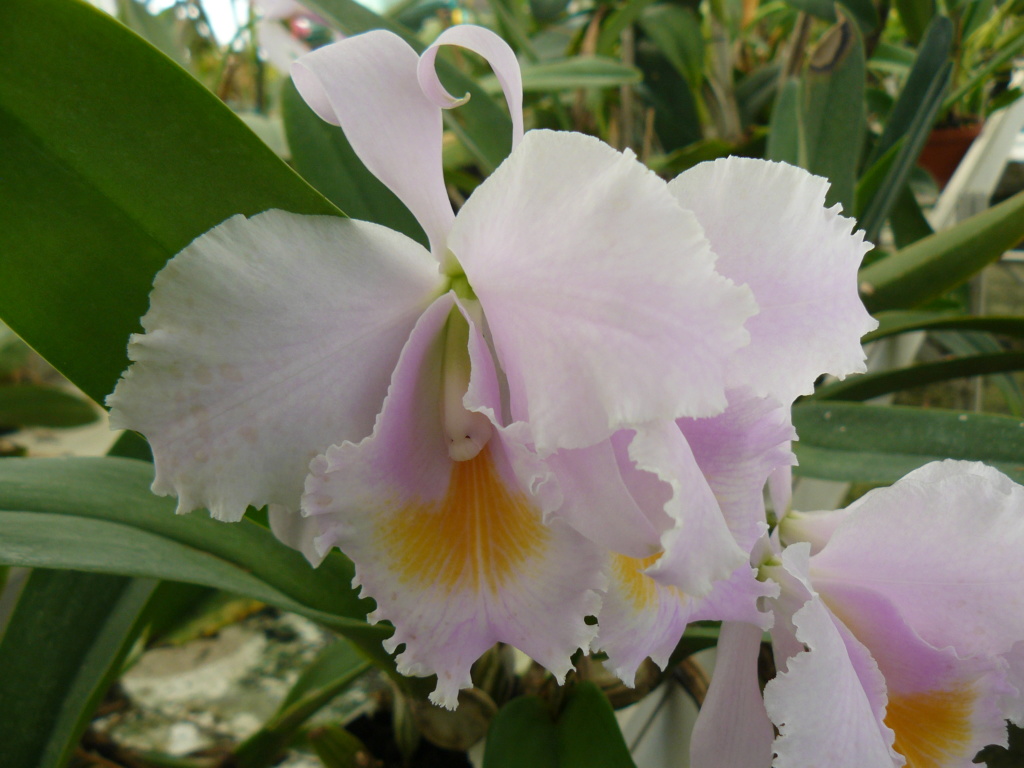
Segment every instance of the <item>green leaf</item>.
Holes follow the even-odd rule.
[[[910,41],[915,45],[921,40],[930,21],[935,13],[935,0],[894,0],[895,6]]]
[[[228,525],[197,514],[177,517],[173,500],[154,496],[149,490],[153,471],[152,465],[132,459],[104,458],[6,459],[0,463],[0,524],[0,563],[42,567],[67,568],[173,580],[216,587],[309,616],[340,632],[380,659],[386,658],[378,643],[390,630],[365,624],[364,618],[373,603],[359,598],[351,586],[353,567],[340,553],[333,553],[314,571],[300,554],[280,544],[269,530],[247,520]]]
[[[897,406],[871,406],[862,404],[805,402],[793,407],[793,420],[801,439],[793,445],[800,463],[794,470],[799,475],[850,482],[891,483],[925,463],[949,458],[985,462],[1001,470],[1017,482],[1024,482],[1024,424],[1018,419],[995,415]]]
[[[856,175],[864,140],[865,122],[864,105],[865,83],[865,65],[864,48],[856,24],[843,17],[822,38],[809,56],[803,83],[803,99],[800,112],[802,147],[801,166],[813,173],[828,178],[832,184],[826,198],[826,205],[841,203],[845,211],[854,211]]]
[[[145,310],[153,276],[171,256],[209,228],[237,213],[251,215],[273,207],[308,214],[338,214],[337,210],[281,161],[223,104],[172,62],[107,15],[77,0],[6,0],[0,4],[0,180],[0,312],[10,327],[91,397],[101,402],[127,365],[126,342]],[[42,55],[53,48],[59,39],[59,55]]]
[[[378,223],[405,234],[426,246],[426,236],[414,217],[396,196],[365,167],[352,148],[341,129],[320,119],[300,96],[292,81],[289,79],[282,83],[281,98],[282,117],[294,166],[301,175],[336,205],[353,218]]]
[[[535,64],[525,64],[521,67],[524,92],[543,92],[584,88],[607,88],[640,82],[642,76],[639,70],[610,58],[599,56],[586,56],[569,58]],[[480,79],[480,85],[489,93],[501,93],[501,87],[495,76],[491,75]]]
[[[694,89],[700,89],[704,80],[704,41],[699,18],[691,9],[675,5],[663,4],[647,8],[640,18],[641,26],[646,36],[650,39]]]
[[[597,685],[589,681],[583,681],[571,686],[556,726],[559,762],[560,768],[592,768],[597,765],[606,768],[636,768],[607,698]]]
[[[946,230],[936,233],[871,264],[860,271],[863,300],[870,311],[912,308],[936,298],[966,281],[986,265],[998,259],[1024,236],[1024,191]]]
[[[865,230],[867,240],[874,242],[878,240],[882,227],[906,186],[915,164],[930,134],[952,75],[953,65],[949,58],[953,34],[952,21],[939,15],[931,25],[905,85],[890,114],[885,128],[869,161],[875,164],[857,187],[857,208],[861,227]]]
[[[439,57],[436,69],[449,92],[455,94],[470,94],[470,101],[457,109],[445,111],[444,115],[447,126],[455,132],[487,173],[492,172],[509,153],[511,145],[511,120],[498,104],[476,83]],[[373,12],[355,0],[310,0],[305,4],[324,18],[332,26],[347,34],[352,35],[374,29],[386,29],[399,35],[420,54],[426,47],[411,30]]]
[[[865,400],[905,389],[956,379],[982,375],[1024,370],[1024,352],[1000,352],[974,355],[933,362],[916,364],[905,368],[862,375],[819,387],[812,397],[816,399],[847,400]]]
[[[306,721],[340,694],[369,669],[369,665],[349,642],[338,640],[321,651],[317,658],[304,670],[271,719],[234,751],[235,763],[241,768],[260,768],[273,765],[280,754],[295,737],[299,729]]]
[[[890,211],[889,218],[895,242],[898,248],[904,248],[934,233],[933,229],[927,220],[910,186],[906,185],[899,193]]]
[[[0,645],[0,741],[3,745],[4,764],[19,768],[64,768],[101,699],[115,677],[136,633],[138,617],[157,583],[149,579],[126,579],[114,576],[63,571],[35,570],[28,578]]]
[[[538,696],[524,696],[512,700],[502,707],[495,716],[489,727],[483,762],[483,768],[561,768],[558,753],[558,740],[554,722],[546,705]]]
[[[878,26],[880,21],[877,10],[871,0],[838,0],[853,17],[857,22],[863,35],[870,35]],[[834,23],[838,18],[836,10],[837,0],[785,0],[789,5],[797,9]]]
[[[766,153],[767,159],[799,166],[801,155],[801,130],[800,107],[802,99],[802,85],[799,78],[791,77],[785,80],[778,92],[772,113]]]
[[[325,768],[363,768],[376,762],[362,741],[341,726],[328,725],[312,730],[309,735],[309,742],[320,759]]]
[[[31,426],[54,427],[70,427],[88,424],[96,420],[98,413],[94,406],[78,397],[56,387],[28,384],[0,386],[0,427],[10,428]]]
[[[949,64],[954,32],[952,20],[944,16],[936,16],[928,28],[927,33],[914,59],[913,64],[876,146],[867,162],[874,163],[911,129],[919,112],[928,107],[932,100],[941,100],[942,92],[935,96],[935,83],[943,81],[942,74]]]
[[[920,330],[945,330],[980,331],[1024,338],[1024,317],[1012,316],[983,316],[963,315],[939,312],[907,311],[895,310],[876,314],[876,318],[879,322],[879,327],[862,338],[864,342],[908,332]]]
[[[527,696],[514,699],[499,710],[489,727],[483,768],[631,768],[635,768],[610,704],[601,689],[589,680],[570,685],[557,720],[553,720],[546,704],[536,696]]]
[[[628,2],[609,15],[602,25],[596,47],[596,52],[601,55],[612,56],[617,48],[622,32],[637,21],[644,11],[657,0],[628,0]]]

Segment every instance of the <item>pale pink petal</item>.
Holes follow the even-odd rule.
[[[757,664],[762,634],[760,626],[726,621],[722,626],[716,651],[715,670],[691,736],[690,768],[771,768],[773,755],[772,745],[774,729],[765,711],[758,680]]]
[[[128,354],[133,363],[108,399],[113,427],[137,430],[148,438],[156,460],[155,494],[179,496],[178,512],[204,507],[221,520],[240,520],[248,505],[278,504],[296,511],[309,461],[333,443],[369,434],[400,352],[418,316],[442,288],[436,263],[420,245],[384,227],[339,218],[300,216],[273,209],[248,219],[238,215],[203,235],[172,259],[156,277],[148,311],[141,321],[146,333],[131,337]]]
[[[677,422],[720,506],[727,523],[741,549],[748,552],[767,529],[765,515],[764,492],[765,483],[773,471],[796,463],[789,444],[796,437],[787,408],[769,399],[751,396],[747,391],[732,390],[728,394],[729,406],[721,415],[702,419],[681,419]]]
[[[662,511],[672,495],[671,487],[653,475],[637,469],[628,456],[628,445],[633,433],[619,433],[625,440],[609,439],[588,448],[558,451],[544,460],[559,488],[563,501],[554,514],[603,548],[634,558],[647,557],[661,552],[661,534],[672,522]]]
[[[837,585],[820,595],[832,612],[870,651],[885,679],[888,700],[884,723],[895,732],[894,749],[906,757],[909,766],[967,766],[978,751],[989,744],[1006,745],[1006,729],[1001,708],[1002,699],[1011,689],[1006,682],[1005,664],[992,657],[959,658],[952,648],[937,649],[922,640],[906,623],[898,610],[884,596],[869,589],[848,585]]]
[[[662,535],[663,556],[649,569],[648,574],[663,584],[674,586],[695,597],[702,597],[709,593],[715,581],[726,578],[747,561],[750,554],[739,547],[728,527],[712,490],[697,464],[685,438],[674,422],[664,422],[639,429],[630,446],[630,455],[639,469],[652,473],[672,488],[672,496],[664,508],[675,524]]]
[[[772,630],[773,644],[778,647],[777,636],[791,625],[798,650],[779,667],[779,674],[765,687],[764,700],[768,715],[780,732],[774,746],[776,754],[775,768],[810,768],[821,765],[831,768],[895,767],[903,764],[902,759],[891,749],[893,734],[883,723],[885,696],[884,680],[867,650],[849,631],[837,624],[819,597],[806,588],[807,545],[801,543],[783,552],[783,565],[772,568],[782,585],[782,597],[776,604],[776,627]],[[802,606],[790,614],[793,604]]]
[[[603,599],[595,647],[607,652],[609,669],[628,685],[632,685],[637,668],[648,656],[664,670],[688,623],[706,620],[747,622],[768,629],[771,617],[758,611],[758,599],[777,596],[777,587],[774,583],[758,581],[753,570],[745,564],[728,578],[716,581],[711,592],[704,598],[692,598],[677,588],[660,584],[644,572],[657,558],[638,559],[612,554],[607,569],[609,586]]]
[[[664,184],[629,153],[619,153],[594,138],[577,134],[530,130],[516,151],[477,189],[460,211],[448,242],[481,303],[502,369],[508,379],[512,421],[529,421],[540,454],[593,445],[620,429],[655,420],[716,414],[726,406],[723,384],[725,358],[747,340],[741,323],[756,310],[750,295],[714,272],[714,258],[693,215],[681,209]]]
[[[801,542],[808,542],[811,546],[811,554],[816,554],[828,543],[837,528],[847,520],[854,508],[846,509],[808,512],[798,511],[790,511],[778,526],[781,542],[785,545]]]
[[[321,533],[319,524],[316,518],[308,517],[280,505],[272,504],[268,506],[268,519],[271,530],[278,539],[288,546],[301,552],[313,567],[318,567],[326,557],[326,552],[321,552],[317,547],[315,542]]]
[[[609,553],[607,562],[608,588],[603,598],[597,636],[593,647],[608,654],[607,667],[627,685],[633,685],[637,669],[648,656],[661,668],[665,668],[688,623],[692,600],[677,588],[662,586],[643,573],[644,569],[655,561],[656,557],[640,559]]]
[[[731,386],[750,386],[756,394],[770,396],[787,406],[799,395],[812,393],[815,379],[825,372],[840,377],[866,370],[859,338],[877,325],[864,308],[858,294],[857,270],[870,245],[863,241],[863,232],[852,233],[855,221],[841,216],[838,206],[828,209],[823,206],[829,182],[790,165],[746,158],[732,157],[698,165],[674,179],[668,186],[684,206],[696,213],[718,258],[717,270],[740,284],[747,284],[753,291],[761,311],[747,322],[752,342],[731,359]]]
[[[1004,716],[1019,727],[1024,727],[1024,639],[1014,645],[1010,651],[1003,656],[1008,665],[1007,674],[1011,689],[1004,694],[1001,708]]]
[[[436,258],[443,259],[445,252],[445,239],[454,217],[443,181],[441,157],[442,122],[440,109],[422,93],[416,74],[419,57],[400,37],[388,31],[375,30],[322,47],[299,59],[291,67],[292,78],[302,97],[321,118],[343,129],[346,137],[364,165],[406,205],[426,232]]]
[[[936,647],[952,646],[963,656],[1003,654],[1024,637],[1024,497],[1024,488],[990,467],[975,463],[947,461],[931,464],[914,471],[889,488],[875,490],[850,505],[848,519],[834,531],[827,545],[811,560],[811,578],[821,591],[842,584],[866,586],[886,596],[923,640]]]
[[[521,487],[512,464],[530,462],[530,452],[496,428],[485,448],[472,460],[452,462],[438,415],[441,392],[442,329],[453,305],[452,293],[438,300],[422,317],[402,355],[373,435],[360,443],[335,446],[313,462],[303,498],[303,511],[316,517],[323,531],[320,548],[338,545],[356,564],[356,582],[378,603],[370,621],[390,620],[396,632],[384,645],[390,652],[404,644],[396,665],[402,674],[439,676],[433,702],[454,709],[459,689],[470,685],[470,665],[495,642],[506,642],[524,651],[562,679],[571,666],[570,657],[579,647],[587,648],[595,632],[583,619],[599,611],[598,589],[604,588],[599,551],[567,526],[542,524],[542,512],[527,488]]]
[[[450,108],[458,106],[466,102],[468,95],[458,98],[451,96],[440,82],[435,69],[435,61],[439,47],[443,45],[454,45],[468,49],[485,58],[492,68],[502,88],[508,105],[513,126],[512,149],[516,148],[523,136],[522,93],[521,72],[514,52],[502,38],[490,30],[482,27],[470,25],[457,25],[442,32],[431,46],[422,54],[419,65],[418,76],[424,94],[439,107]]]

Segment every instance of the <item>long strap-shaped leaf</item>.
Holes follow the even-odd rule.
[[[233,214],[251,215],[273,207],[311,215],[340,213],[271,152],[227,107],[169,59],[113,19],[79,0],[4,0],[0,5],[0,221],[0,312],[5,322],[90,396],[101,403],[127,365],[126,343],[146,308],[153,277],[169,258],[196,237]]]
[[[933,234],[862,269],[860,277],[864,302],[870,311],[913,308],[938,297],[967,280],[986,265],[998,259],[1024,236],[1024,191],[1013,197],[946,230]]]
[[[800,463],[795,470],[799,475],[849,482],[856,481],[890,483],[925,463],[950,458],[985,462],[998,468],[1018,482],[1024,481],[1024,428],[1019,419],[998,415],[896,406],[883,407],[841,402],[806,402],[793,407],[793,420],[801,438],[794,446]]]
[[[114,576],[66,571],[36,570],[30,575],[0,645],[0,764],[14,768],[61,768],[66,764],[92,713],[115,676],[127,649],[124,638],[133,636],[141,612],[157,584],[151,579],[125,579]]]

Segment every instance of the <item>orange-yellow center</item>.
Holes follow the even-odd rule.
[[[613,553],[612,560],[612,570],[626,599],[632,603],[637,612],[642,611],[655,604],[657,598],[656,583],[642,572],[652,565],[661,557],[661,552],[644,558],[635,558]]]
[[[452,462],[450,481],[446,495],[438,502],[409,505],[395,514],[384,527],[382,547],[393,559],[392,565],[401,582],[433,582],[449,591],[478,590],[484,588],[496,592],[519,574],[531,559],[542,556],[549,544],[550,532],[543,524],[539,513],[524,493],[507,488],[495,466],[489,446],[470,460]]]
[[[891,695],[884,722],[895,732],[894,748],[907,759],[907,768],[937,768],[960,763],[973,756],[965,754],[971,743],[971,714],[976,694],[967,685],[947,691],[934,691],[905,695]]]

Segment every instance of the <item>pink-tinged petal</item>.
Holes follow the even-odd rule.
[[[730,370],[732,386],[747,386],[788,406],[799,395],[811,393],[815,379],[824,372],[840,377],[866,370],[859,338],[878,325],[865,310],[858,294],[857,270],[870,245],[863,241],[863,232],[852,233],[855,221],[841,216],[839,207],[824,208],[828,181],[793,166],[754,159],[732,157],[698,165],[673,180],[668,186],[684,206],[696,213],[718,258],[717,269],[724,275],[751,288],[761,311],[747,323],[752,342],[733,357]]]
[[[1011,689],[1006,685],[1004,664],[992,657],[959,658],[952,648],[937,649],[922,640],[906,623],[898,610],[884,596],[868,589],[847,585],[836,585],[820,595],[832,612],[871,653],[885,679],[888,698],[884,723],[895,733],[894,749],[905,757],[910,768],[951,768],[968,765],[979,750],[990,744],[1006,745],[1006,731],[1001,705],[1003,696]]]
[[[607,569],[609,586],[603,599],[595,647],[607,653],[609,669],[628,685],[632,685],[637,668],[648,656],[664,670],[688,623],[705,620],[747,622],[768,629],[771,616],[758,611],[759,598],[777,596],[775,584],[758,581],[753,570],[745,564],[728,578],[716,582],[711,592],[705,598],[695,599],[675,587],[662,585],[646,574],[644,570],[657,561],[657,556],[640,559],[610,553]]]
[[[672,494],[672,488],[652,474],[637,469],[628,455],[628,446],[633,433],[619,432],[615,437],[587,448],[558,451],[545,460],[560,490],[563,501],[554,514],[591,540],[612,552],[642,559],[661,552],[661,533],[672,523],[663,511]]]
[[[729,406],[721,415],[702,419],[680,419],[677,423],[684,435],[700,468],[713,491],[728,525],[741,549],[748,552],[767,529],[764,500],[764,487],[772,471],[796,463],[789,444],[797,436],[791,422],[788,407],[783,407],[769,399],[751,396],[749,392],[733,390],[728,393]]]
[[[806,585],[807,544],[788,548],[783,554],[783,565],[772,568],[781,583],[782,594],[776,605],[776,626],[772,632],[774,646],[793,644],[778,641],[788,625],[792,627],[796,644],[792,656],[779,665],[780,672],[764,689],[764,701],[768,715],[780,732],[774,746],[776,755],[775,768],[812,768],[825,765],[830,768],[897,767],[904,762],[892,749],[893,732],[884,725],[885,685],[882,676],[866,648],[847,630],[835,621],[823,602]],[[802,606],[790,614],[793,605]]]
[[[664,183],[629,154],[619,153],[594,138],[578,134],[531,130],[513,154],[475,191],[457,217],[448,242],[481,302],[502,370],[507,375],[512,420],[530,422],[538,451],[544,456],[562,448],[588,447],[621,429],[661,419],[713,415],[726,407],[723,383],[725,358],[748,339],[741,323],[757,309],[749,294],[714,272],[714,259],[697,220],[677,204]]]
[[[927,642],[936,647],[953,646],[961,656],[1004,654],[1024,635],[1024,488],[990,467],[975,463],[948,461],[930,464],[914,471],[889,488],[875,490],[850,505],[848,519],[834,531],[827,545],[811,560],[811,578],[820,590],[829,590],[834,585],[848,584],[868,587],[888,597],[911,627]]]
[[[442,125],[441,110],[422,93],[417,76],[418,56],[408,44],[391,32],[376,30],[322,47],[299,59],[291,67],[292,78],[302,97],[321,118],[343,129],[348,140],[364,165],[406,205],[426,232],[433,252],[438,259],[444,257],[446,236],[454,218],[443,180],[441,154]]]
[[[1004,695],[1001,705],[1001,709],[1005,717],[1019,727],[1024,727],[1024,639],[1014,645],[1010,651],[1003,656],[1008,665],[1007,672],[1008,681],[1012,690],[1008,690]]]
[[[784,545],[788,545],[799,542],[808,542],[811,546],[811,555],[817,554],[829,541],[837,528],[847,520],[854,508],[850,507],[846,509],[808,512],[796,511],[790,511],[778,526],[781,541]]]
[[[715,670],[691,736],[690,768],[772,768],[774,728],[766,713],[758,681],[757,664],[762,634],[761,627],[735,622],[724,622],[717,647]]]
[[[279,505],[271,504],[268,508],[268,519],[271,530],[278,539],[288,546],[301,552],[313,567],[318,567],[326,557],[326,552],[320,552],[315,543],[321,532],[319,523],[316,518],[308,517]]]
[[[662,422],[639,429],[630,446],[630,455],[639,469],[652,473],[672,488],[672,496],[664,508],[675,524],[662,535],[663,556],[649,569],[648,574],[663,584],[674,586],[695,597],[703,597],[709,593],[715,581],[726,578],[749,560],[749,553],[738,546],[726,523],[714,494],[697,463],[684,436],[674,422]]]
[[[457,99],[447,92],[437,76],[435,65],[438,49],[444,45],[454,45],[473,51],[487,60],[500,84],[510,111],[513,127],[512,149],[516,148],[523,136],[522,95],[521,71],[514,52],[502,38],[490,30],[482,27],[470,25],[458,25],[445,30],[421,56],[418,72],[419,81],[424,94],[436,105],[445,109],[459,106],[468,100],[468,94]]]
[[[303,216],[272,210],[247,219],[237,215],[202,236],[173,258],[156,277],[148,311],[141,321],[146,333],[131,337],[128,354],[133,363],[108,399],[113,427],[134,429],[149,438],[157,464],[153,492],[179,496],[179,513],[206,506],[216,518],[237,521],[249,505],[279,504],[296,511],[310,459],[335,443],[368,435],[386,392],[390,375],[417,317],[443,287],[436,263],[420,245],[384,227],[340,218]]]
[[[396,632],[384,645],[390,652],[404,644],[396,665],[403,674],[439,676],[432,702],[454,709],[459,689],[470,685],[470,666],[482,653],[499,640],[519,648],[562,678],[571,667],[570,657],[579,647],[587,648],[596,630],[585,624],[585,616],[598,614],[600,600],[595,590],[604,588],[599,551],[566,525],[543,525],[541,508],[516,477],[532,454],[496,428],[486,446],[471,460],[452,462],[438,415],[441,391],[442,330],[454,301],[449,293],[424,313],[402,355],[373,435],[359,443],[334,446],[312,463],[302,509],[317,518],[322,528],[321,548],[336,544],[356,563],[356,581],[379,606],[368,618],[393,622]]]

